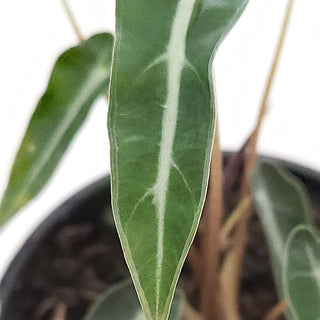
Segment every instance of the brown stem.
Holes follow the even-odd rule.
[[[236,271],[234,266],[241,266],[242,264],[243,255],[244,251],[242,246],[247,242],[247,232],[243,229],[237,228],[236,231],[241,230],[242,232],[238,232],[237,237],[232,243],[232,247],[226,256],[223,265],[221,273],[221,299],[223,303],[225,318],[229,320],[241,320],[239,309],[238,297],[239,287],[240,286],[238,268]],[[250,216],[251,208],[251,199],[248,197],[238,204],[238,206],[234,212],[234,216],[241,215],[241,219],[245,219]],[[230,221],[230,226],[235,222],[233,218],[233,221]],[[226,229],[230,229],[230,227],[225,226]],[[239,224],[240,221],[237,219]]]
[[[186,301],[186,303],[185,303],[182,315],[182,320],[202,320],[202,318],[200,314]]]
[[[227,241],[231,233],[234,229],[239,221],[246,215],[251,205],[251,201],[250,197],[247,197],[243,199],[233,211],[227,220],[223,225],[220,234],[220,240],[221,244],[225,244]]]
[[[192,273],[194,279],[197,284],[201,284],[202,274],[202,270],[203,266],[202,263],[201,254],[197,248],[193,245],[192,245],[190,249],[187,257],[187,261],[190,267],[191,267]]]
[[[276,73],[279,63],[284,44],[288,29],[293,7],[294,0],[289,0],[287,6],[286,12],[277,46],[272,65],[266,85],[256,125],[250,137],[248,156],[245,167],[245,177],[243,181],[242,188],[242,195],[250,193],[249,183],[249,179],[251,172],[255,166],[257,154],[257,143],[260,131],[264,117],[267,111],[267,106]]]
[[[82,42],[84,38],[83,37],[79,27],[77,23],[73,13],[67,1],[68,0],[62,0],[62,3],[69,20],[77,37],[80,43],[81,42]]]
[[[215,319],[219,320],[224,319],[221,308],[220,297],[219,274],[219,263],[220,243],[219,239],[221,223],[223,211],[222,176],[222,156],[219,143],[218,128],[216,130],[214,145],[212,153],[208,191],[203,216],[205,220],[205,232],[203,233],[202,248],[201,246],[203,257],[203,274],[201,288],[201,309],[204,320],[210,320]]]
[[[237,295],[239,290],[238,285],[237,273],[234,272],[234,266],[239,264],[239,258],[238,252],[240,252],[239,248],[240,242],[234,243],[234,247],[228,254],[225,259],[221,273],[221,299],[223,302],[223,307],[225,318],[228,320],[239,320],[241,319],[239,310],[238,297]],[[241,235],[244,237],[247,237],[246,233]],[[243,240],[246,241],[246,239]]]
[[[60,303],[60,305],[59,303],[55,309],[54,314],[52,318],[52,320],[65,320],[66,318],[66,313],[67,309],[65,304]]]
[[[288,307],[287,302],[284,300],[282,300],[273,307],[267,314],[263,319],[264,320],[275,320],[281,316],[286,310]]]
[[[267,109],[267,105],[276,71],[279,63],[280,58],[292,11],[294,0],[289,0],[281,32],[271,70],[268,79],[260,110],[255,129],[250,137],[248,148],[248,152],[244,171],[244,175],[241,188],[241,200],[250,195],[250,188],[249,179],[252,171],[255,166],[257,154],[257,143],[262,122]],[[240,275],[247,239],[249,214],[243,217],[235,231],[234,240],[234,247],[230,250],[229,254],[226,258],[223,268],[223,274],[229,279],[225,279],[229,286],[224,289],[229,291],[228,296],[230,307],[234,309],[229,312],[236,317],[229,319],[240,319],[240,316],[238,308],[239,303]]]
[[[224,176],[224,195],[225,199],[229,199],[229,197],[233,195],[234,190],[239,183],[239,179],[241,179],[244,173],[242,173],[249,144],[250,140],[250,136],[242,146],[240,150],[230,156],[225,165],[223,170]]]

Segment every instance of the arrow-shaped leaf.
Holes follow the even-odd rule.
[[[126,281],[107,290],[97,301],[91,308],[83,320],[144,320],[146,319],[141,308],[135,289],[131,281]],[[173,306],[168,320],[181,320],[184,301],[184,296],[181,290],[177,290],[173,300]]]
[[[306,225],[300,225],[291,232],[286,245],[283,274],[283,289],[285,297],[288,302],[290,310],[295,320],[316,320],[320,319],[320,241],[319,234],[313,227]]]
[[[113,205],[116,223],[127,262],[144,311],[148,320],[166,320],[168,315],[176,283],[186,256],[195,234],[206,194],[209,166],[214,134],[214,97],[212,85],[211,64],[214,52],[224,36],[240,15],[248,0],[138,0],[116,0],[116,39],[112,72],[109,120],[109,132],[111,144],[111,166]]]
[[[112,35],[104,33],[96,35],[76,47],[70,49],[59,57],[55,65],[46,91],[39,102],[29,124],[28,128],[15,160],[10,177],[0,208],[0,225],[30,200],[37,195],[50,177],[74,136],[86,118],[93,103],[97,97],[107,91],[109,80],[113,41]]]
[[[251,188],[257,212],[263,227],[270,249],[274,271],[277,282],[280,295],[282,298],[283,294],[281,288],[281,278],[283,266],[285,247],[290,232],[298,225],[304,223],[310,223],[312,220],[312,213],[311,204],[307,193],[302,183],[279,164],[265,161],[260,161],[252,177],[251,184]]]

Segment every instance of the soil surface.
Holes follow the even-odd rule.
[[[102,226],[96,222],[81,223],[66,225],[57,232],[51,235],[34,256],[28,270],[25,281],[21,286],[15,299],[16,310],[19,311],[15,320],[51,320],[55,311],[59,306],[64,305],[67,310],[67,320],[80,320],[92,302],[110,285],[129,277],[116,231],[112,224],[104,223]],[[266,313],[277,301],[266,245],[263,237],[261,228],[255,215],[250,222],[250,235],[242,277],[241,311],[245,320],[261,320]],[[193,285],[188,282],[189,272],[187,264],[184,269],[181,284],[190,296],[193,302],[197,305],[197,299],[191,296],[195,294]]]
[[[62,305],[66,307],[68,320],[80,320],[90,305],[108,286],[130,276],[129,275],[123,257],[117,234],[114,226],[106,221],[96,219],[92,221],[77,222],[68,224],[48,236],[45,243],[34,253],[33,257],[24,274],[24,278],[15,297],[15,305],[18,312],[14,320],[51,320],[56,309]],[[111,212],[107,214],[111,217]]]
[[[123,257],[110,210],[99,214],[100,218],[86,221],[69,222],[61,228],[48,235],[47,239],[36,251],[31,261],[25,270],[24,279],[20,284],[13,302],[17,313],[13,319],[3,319],[7,320],[52,320],[54,312],[62,305],[66,308],[67,312],[66,320],[80,320],[93,301],[109,286],[129,276]],[[249,227],[249,238],[242,275],[241,310],[244,320],[261,320],[270,309],[277,301],[277,297],[269,260],[268,251],[262,230],[256,215],[252,215]],[[241,162],[237,161],[238,165],[232,168],[226,174],[225,189],[227,211],[231,210],[237,199],[237,182],[228,180],[228,174],[233,177],[241,173]],[[193,284],[189,281],[189,270],[187,264],[183,270],[180,285],[184,288],[193,304],[197,306],[197,299]]]

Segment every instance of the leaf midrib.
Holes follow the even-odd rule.
[[[104,81],[106,77],[105,70],[100,68],[93,71],[88,78],[89,79],[85,84],[85,89],[82,87],[78,89],[80,93],[68,109],[63,120],[56,129],[56,134],[52,135],[49,140],[45,151],[41,153],[38,161],[29,174],[28,178],[22,186],[22,189],[28,190],[30,186],[36,180],[43,169],[49,161],[57,146],[59,142],[68,130],[70,126],[78,115],[83,106],[82,101],[86,101],[90,98],[92,90],[98,82],[100,86]],[[22,192],[20,197],[18,197],[14,203],[19,204],[21,197],[24,198],[26,193]],[[73,106],[79,106],[76,108]]]
[[[164,224],[166,205],[166,199],[171,169],[173,161],[172,157],[174,140],[176,131],[179,105],[180,85],[182,72],[186,63],[186,59],[185,55],[187,34],[191,18],[196,0],[180,0],[177,6],[176,13],[174,17],[170,36],[168,44],[167,55],[167,72],[168,74],[166,103],[164,107],[162,122],[162,132],[160,144],[160,149],[158,161],[158,173],[156,181],[152,189],[154,197],[153,202],[156,208],[158,221],[157,250],[156,290],[157,299],[156,302],[156,314],[158,320],[159,312],[159,304],[160,286],[162,271],[164,248]]]

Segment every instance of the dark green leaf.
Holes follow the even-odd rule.
[[[213,54],[224,37],[243,11],[248,0],[138,0],[116,0],[116,39],[112,72],[109,120],[109,132],[111,148],[111,167],[113,206],[117,227],[128,265],[144,311],[148,320],[166,320],[168,315],[175,287],[184,261],[197,229],[206,193],[210,160],[214,133],[214,97],[211,71]]]
[[[10,177],[0,208],[0,225],[30,200],[37,195],[50,177],[74,136],[83,123],[93,103],[99,95],[107,92],[109,81],[113,42],[113,36],[105,33],[96,35],[76,47],[70,49],[61,55],[55,65],[46,91],[39,102],[29,124],[28,128],[15,160]]]
[[[126,281],[111,288],[94,304],[85,317],[84,320],[146,320],[142,310],[134,287],[131,281]],[[181,319],[184,301],[184,295],[179,289],[174,297],[172,309],[168,320],[179,320]]]
[[[285,250],[283,276],[283,289],[285,297],[288,302],[290,311],[294,320],[316,320],[320,319],[320,241],[319,234],[315,229],[308,225],[300,225],[291,232],[287,242]]]
[[[282,296],[281,283],[281,278],[285,248],[288,237],[293,228],[302,223],[310,223],[312,219],[312,211],[310,201],[306,191],[302,183],[279,164],[270,162],[260,161],[252,177],[251,184],[251,188],[257,212],[261,222],[270,248],[275,276],[277,281],[280,295]]]

